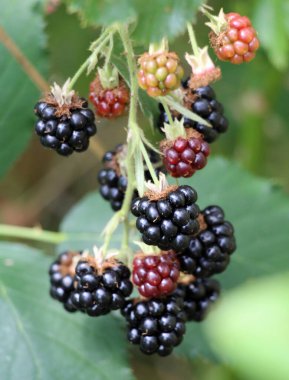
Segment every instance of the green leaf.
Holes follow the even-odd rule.
[[[289,59],[289,30],[288,26],[289,10],[288,3],[281,0],[276,0],[272,2],[271,0],[258,1],[255,13],[254,22],[254,26],[258,32],[258,37],[260,38],[261,44],[266,50],[272,63],[277,69],[282,70],[286,69],[288,67]]]
[[[151,42],[156,42],[167,36],[170,40],[181,34],[186,30],[186,22],[194,19],[199,6],[203,3],[201,0],[185,0],[180,3],[173,0],[148,0],[144,2],[143,0],[125,0],[121,2],[112,2],[109,0],[102,0],[96,2],[92,0],[84,2],[80,0],[66,0],[70,11],[79,13],[83,25],[104,26],[117,22],[135,22],[135,27],[133,37],[135,41],[147,44]]]
[[[0,77],[0,86],[3,92],[0,98],[0,107],[1,111],[0,120],[0,177],[3,176],[8,169],[25,149],[32,135],[33,131],[34,117],[33,108],[39,96],[39,91],[31,78],[27,76],[22,67],[0,41],[0,71],[2,75]],[[34,66],[43,73],[46,71],[46,66],[44,52],[44,46],[45,42],[43,30],[44,26],[42,17],[36,6],[40,4],[38,0],[28,0],[24,2],[20,0],[15,0],[1,7],[1,25],[5,32]]]
[[[288,328],[289,312],[289,295],[288,290],[289,284],[288,273],[282,276],[276,276],[248,283],[229,293],[211,316],[207,324],[206,330],[215,352],[219,356],[231,366],[239,371],[243,378],[247,380],[283,380],[288,378],[289,368],[288,354],[289,348],[289,332]]]
[[[5,243],[0,243],[0,317],[1,321],[0,338],[0,378],[7,380],[52,380],[68,380],[76,377],[80,380],[89,379],[105,380],[112,379],[132,380],[133,376],[128,367],[127,357],[125,351],[125,335],[118,320],[110,316],[102,318],[90,318],[81,314],[68,314],[58,302],[51,299],[49,295],[49,288],[48,268],[51,260],[35,250],[21,245]]]
[[[211,157],[205,170],[198,172],[190,179],[180,181],[195,187],[199,195],[198,203],[201,208],[215,204],[221,206],[225,211],[226,219],[232,222],[235,227],[238,249],[232,256],[231,264],[226,271],[218,276],[224,290],[233,288],[253,278],[280,272],[288,263],[288,256],[289,236],[288,232],[289,212],[289,201],[286,195],[267,181],[259,179],[248,173],[234,163],[230,163],[222,159]],[[101,242],[100,232],[112,214],[108,203],[102,200],[96,193],[92,193],[76,206],[64,220],[61,230],[72,235],[71,240],[65,243],[65,247],[82,249]],[[204,337],[201,325],[205,326],[207,322],[200,324],[188,323],[186,338],[176,351],[177,354],[192,357],[203,355],[207,357],[213,357],[210,347],[210,343]],[[113,246],[119,247],[121,239],[120,230],[113,237]],[[139,240],[139,234],[137,233],[135,240]]]

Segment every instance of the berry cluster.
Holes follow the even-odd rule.
[[[172,177],[190,177],[194,174],[196,170],[199,170],[205,167],[210,150],[208,143],[203,140],[201,135],[196,132],[197,136],[187,138],[179,137],[175,140],[170,143],[169,141],[165,140],[160,146],[162,151],[164,155],[164,164],[167,171]]]
[[[101,117],[110,118],[115,118],[120,116],[124,113],[126,108],[129,103],[129,93],[128,89],[125,84],[123,79],[121,79],[119,84],[117,87],[109,88],[103,88],[100,81],[99,76],[97,76],[94,81],[92,81],[90,85],[90,89],[89,98],[94,106],[96,114]]]
[[[50,104],[45,101],[40,101],[35,106],[34,110],[38,118],[38,120],[35,125],[35,131],[40,137],[40,141],[43,146],[56,150],[59,155],[66,156],[71,155],[74,151],[81,152],[87,150],[89,143],[89,138],[95,134],[97,130],[94,122],[95,118],[94,113],[88,108],[88,104],[86,101],[82,101],[81,107],[71,109],[66,113],[59,116],[57,106]]]
[[[248,17],[232,12],[225,15],[226,23],[226,27],[225,31],[221,31],[217,34],[213,31],[210,35],[211,42],[219,59],[223,61],[229,61],[234,64],[240,64],[244,62],[250,62],[255,56],[255,54],[259,47],[259,42],[256,31],[252,26],[251,22]]]
[[[165,95],[171,91],[179,88],[184,71],[181,65],[180,65],[178,56],[172,52],[162,52],[153,54],[145,53],[139,59],[140,68],[138,74],[138,81],[139,85],[142,89],[146,90],[149,95],[153,97]]]
[[[52,264],[49,271],[51,285],[50,292],[52,297],[64,304],[65,309],[70,312],[79,311],[84,312],[94,317],[106,314],[113,310],[121,309],[125,304],[125,299],[131,294],[133,286],[130,280],[130,272],[129,268],[120,262],[113,260],[104,261],[103,265],[98,265],[97,261],[91,257],[83,257],[81,252],[63,252]]]
[[[168,250],[172,249],[177,251],[181,251],[188,247],[190,240],[190,236],[194,235],[199,229],[199,224],[197,218],[199,214],[199,208],[195,203],[197,199],[197,194],[195,190],[189,186],[180,186],[178,187],[173,187],[171,191],[170,188],[156,200],[151,199],[147,196],[135,199],[132,204],[131,211],[137,217],[136,226],[141,233],[143,242],[149,245],[154,245],[163,250]]]
[[[220,206],[209,206],[202,211],[205,224],[204,228],[197,236],[192,238],[190,241],[189,247],[182,252],[179,256],[182,271],[193,275],[197,277],[208,277],[224,271],[227,267],[230,261],[230,255],[236,250],[236,243],[234,235],[234,229],[231,223],[224,220],[224,213]]]
[[[209,143],[213,142],[218,138],[219,134],[226,132],[228,128],[228,121],[224,114],[224,110],[222,104],[217,99],[214,91],[211,86],[205,86],[194,89],[190,89],[188,86],[188,80],[183,83],[184,98],[186,99],[186,105],[190,110],[210,123],[212,128],[184,117],[184,128],[191,128],[202,134],[205,141]],[[161,132],[164,125],[164,123],[169,123],[168,116],[160,104],[160,113],[158,123],[158,127]],[[179,120],[184,116],[179,114],[175,117]]]
[[[130,343],[138,345],[141,351],[148,355],[156,353],[161,356],[167,356],[172,352],[174,347],[180,344],[186,331],[185,327],[186,315],[184,311],[184,302],[182,297],[173,296],[169,296],[161,299],[153,298],[135,303],[134,300],[129,301],[123,309],[122,312],[127,321],[128,327],[128,339]]]
[[[165,252],[158,255],[137,255],[134,257],[133,264],[132,281],[138,288],[139,293],[146,298],[159,297],[173,292],[176,287],[180,272],[179,271],[180,264],[174,252]]]

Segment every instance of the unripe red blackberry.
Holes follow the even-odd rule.
[[[144,197],[134,199],[132,204],[131,211],[137,217],[136,226],[139,231],[142,235],[142,239],[145,244],[158,246],[162,250],[168,250],[172,249],[179,252],[188,247],[192,235],[198,232],[199,228],[199,224],[197,219],[199,212],[199,207],[195,203],[197,199],[197,194],[195,190],[189,186],[174,186],[167,187],[165,191],[159,193],[147,192]]]
[[[132,275],[132,281],[138,288],[139,293],[144,297],[148,298],[164,296],[170,294],[175,290],[179,276],[179,264],[177,256],[172,250],[168,252],[160,252],[159,255],[150,255],[138,254],[134,257]]]
[[[227,267],[230,261],[230,257],[236,248],[236,243],[234,235],[234,229],[231,223],[225,220],[223,210],[217,206],[209,206],[202,211],[204,223],[199,233],[195,236],[191,238],[189,245],[179,256],[182,271],[186,273],[191,274],[196,277],[209,277],[215,274],[223,272]]]
[[[122,313],[126,319],[128,330],[127,336],[130,343],[137,345],[144,354],[151,355],[155,353],[161,356],[166,356],[172,353],[174,347],[180,344],[182,340],[186,330],[185,322],[186,318],[186,314],[183,310],[184,305],[182,297],[174,296],[167,296],[166,298],[158,299],[153,298],[149,300],[140,302],[133,300],[128,301],[124,308],[122,309]]]
[[[57,153],[64,156],[70,155],[74,152],[82,152],[88,149],[89,143],[89,138],[97,133],[94,114],[89,108],[86,100],[75,95],[67,94],[66,102],[61,100],[58,92],[54,96],[55,91],[52,87],[52,92],[45,97],[46,98],[35,105],[34,112],[38,116],[38,120],[35,125],[35,132],[40,137],[40,141],[43,146],[56,150]]]
[[[180,177],[190,177],[198,170],[204,168],[207,162],[207,157],[209,156],[210,150],[208,143],[203,140],[203,136],[197,132],[193,131],[186,136],[188,137],[178,137],[174,140],[163,140],[160,144],[160,149],[164,155],[163,160],[167,172],[173,177],[179,178]]]
[[[234,64],[240,64],[244,62],[250,62],[255,56],[255,54],[259,47],[259,42],[256,31],[253,27],[248,17],[232,12],[225,15],[221,9],[219,16],[210,23],[207,24],[212,28],[213,32],[210,33],[210,37],[212,45],[219,59],[223,61],[228,61]]]
[[[129,279],[130,275],[130,269],[120,262],[108,260],[104,262],[100,268],[97,264],[96,261],[91,258],[83,258],[78,263],[75,269],[76,274],[75,279],[76,284],[75,289],[71,296],[71,300],[75,308],[84,312],[93,317],[104,315],[110,312],[110,311],[119,309],[124,306],[126,297],[129,297],[133,289],[133,285]]]
[[[201,279],[194,280],[187,284],[179,284],[174,294],[184,299],[184,310],[187,317],[187,321],[194,321],[199,322],[203,321],[206,317],[213,303],[219,298],[220,292],[220,284],[217,280],[213,279],[199,278]]]
[[[63,303],[65,309],[70,312],[73,312],[77,310],[74,306],[71,301],[71,295],[74,290],[75,266],[75,261],[79,260],[81,256],[81,252],[66,251],[59,255],[57,259],[52,263],[49,269],[50,282],[51,284],[50,291],[50,295],[55,299],[62,303]]]
[[[116,150],[106,152],[103,158],[103,168],[99,171],[98,176],[98,180],[100,187],[100,193],[105,200],[109,201],[111,206],[114,211],[117,211],[121,209],[125,194],[127,186],[127,178],[124,172],[121,171],[121,165],[120,161],[123,160],[126,154],[124,145],[119,144],[115,149]],[[158,175],[161,170],[163,170],[163,166],[162,161],[159,154],[155,152],[148,148],[148,154],[153,166],[154,166],[156,175]],[[149,171],[145,169],[145,179],[150,181],[151,177]],[[136,189],[132,198],[136,198],[138,195]]]
[[[123,79],[121,78],[117,86],[110,88],[104,88],[101,83],[99,76],[98,74],[95,79],[91,82],[90,87],[89,99],[94,106],[96,114],[101,117],[110,118],[115,118],[123,115],[129,102],[130,98],[129,91]]]
[[[148,95],[153,97],[166,95],[170,92],[180,87],[181,82],[184,72],[177,54],[172,52],[160,51],[162,52],[151,53],[145,53],[139,58],[138,62],[140,66],[138,73],[138,83],[141,88],[147,91]]]
[[[184,117],[184,128],[192,128],[201,134],[206,142],[211,143],[215,141],[219,136],[219,134],[226,132],[228,128],[228,121],[224,114],[224,109],[222,104],[217,99],[214,91],[211,86],[204,86],[193,90],[188,87],[188,80],[183,83],[185,105],[186,107],[209,122],[212,126],[212,128],[189,119],[180,114],[173,113],[173,118],[180,120]],[[158,127],[163,133],[164,123],[169,123],[169,119],[162,105],[160,105],[160,113],[158,123]]]

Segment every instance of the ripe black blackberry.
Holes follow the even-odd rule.
[[[179,297],[183,297],[184,301],[184,310],[187,316],[187,321],[194,321],[198,322],[203,321],[206,317],[213,303],[219,298],[220,292],[220,284],[217,280],[213,279],[198,279],[188,284],[179,284],[174,294]]]
[[[236,250],[236,243],[234,235],[234,229],[231,223],[224,220],[224,212],[219,206],[209,206],[202,211],[205,224],[200,233],[191,239],[188,248],[183,251],[179,256],[181,267],[181,271],[199,277],[209,277],[217,273],[223,272],[227,267],[230,261],[230,255]]]
[[[218,138],[219,134],[227,131],[229,124],[227,119],[224,115],[224,110],[222,104],[217,101],[214,90],[209,86],[200,87],[195,90],[188,88],[187,81],[183,83],[185,93],[185,103],[187,107],[207,121],[211,123],[212,128],[199,123],[184,117],[184,126],[187,128],[193,128],[204,136],[204,140],[210,143],[214,142]],[[162,105],[160,105],[160,113],[158,122],[158,126],[160,130],[164,127],[164,123],[169,123],[168,117]],[[176,117],[180,120],[184,116],[180,114]]]
[[[74,151],[81,152],[87,150],[89,143],[89,138],[96,134],[97,129],[94,121],[95,119],[94,113],[89,109],[87,101],[83,99],[78,99],[74,106],[67,106],[65,110],[59,111],[56,101],[52,102],[40,101],[35,106],[34,111],[38,117],[38,120],[35,125],[35,131],[38,136],[40,136],[40,141],[43,146],[56,150],[57,153],[63,156],[71,155]]]
[[[119,262],[104,262],[104,266],[100,268],[97,266],[95,260],[86,258],[79,261],[75,269],[76,274],[75,279],[76,283],[75,290],[71,296],[72,303],[76,309],[85,312],[89,315],[94,317],[106,314],[113,310],[121,309],[125,304],[125,298],[131,295],[133,285],[129,279],[130,275],[130,270],[123,264]]]
[[[74,260],[80,258],[82,252],[75,252],[67,251],[60,254],[56,260],[52,263],[49,269],[50,281],[51,285],[50,290],[50,295],[55,299],[62,303],[63,303],[65,309],[70,312],[74,312],[77,310],[74,306],[71,301],[71,295],[74,289],[74,279],[75,275],[74,264]]]
[[[99,171],[98,176],[98,180],[100,187],[100,193],[105,200],[109,201],[111,206],[113,210],[117,211],[121,209],[124,198],[127,185],[127,177],[121,173],[119,161],[119,157],[124,153],[124,145],[120,144],[113,151],[109,151],[104,154],[103,160],[104,168]],[[157,176],[162,168],[162,161],[159,154],[149,149],[148,152],[151,161],[155,169]],[[151,179],[148,169],[145,172],[145,179],[147,180]],[[132,198],[135,198],[138,196],[136,189]]]
[[[199,228],[199,224],[197,218],[199,214],[199,207],[195,203],[197,199],[197,193],[192,187],[186,185],[177,187],[176,186],[170,187],[155,200],[147,196],[140,198],[136,198],[132,203],[131,211],[137,217],[136,224],[137,229],[141,232],[143,242],[149,245],[154,245],[163,250],[168,250],[172,249],[178,252],[182,251],[187,248],[190,242],[190,237],[198,232]]]
[[[182,297],[174,296],[169,296],[162,299],[151,298],[152,299],[135,303],[135,300],[129,300],[122,310],[122,314],[126,318],[128,330],[127,336],[130,343],[137,345],[144,354],[150,355],[156,353],[161,356],[167,356],[172,352],[174,347],[180,344],[185,333],[186,327],[185,325],[186,315],[183,310],[184,304]]]

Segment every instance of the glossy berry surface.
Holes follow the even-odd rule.
[[[74,306],[71,301],[71,295],[74,290],[74,278],[73,259],[76,257],[80,257],[81,252],[72,252],[68,251],[61,254],[58,257],[51,265],[49,269],[50,283],[50,295],[55,299],[62,303],[63,303],[65,309],[70,312],[73,312],[77,310]]]
[[[228,127],[228,121],[224,114],[224,110],[223,106],[216,98],[216,94],[211,86],[206,86],[200,87],[195,90],[189,89],[186,80],[183,84],[185,90],[188,96],[193,98],[194,100],[191,104],[190,109],[195,113],[210,123],[212,128],[184,117],[184,126],[187,128],[192,128],[201,134],[206,142],[211,143],[215,141],[219,136],[221,134],[227,131]],[[160,104],[160,114],[158,124],[160,131],[164,127],[164,123],[169,123],[169,119],[162,106]],[[177,119],[181,120],[184,115],[178,115]]]
[[[130,100],[129,95],[129,91],[123,80],[120,79],[119,86],[111,89],[106,89],[102,87],[98,76],[90,85],[89,99],[92,103],[95,109],[96,114],[101,117],[108,118],[115,118],[123,115]]]
[[[149,300],[136,303],[132,300],[128,301],[122,311],[122,313],[126,319],[128,328],[127,336],[130,343],[137,345],[144,354],[148,355],[157,354],[161,356],[167,356],[172,352],[174,347],[180,344],[182,340],[186,330],[185,322],[186,318],[186,314],[183,310],[184,305],[182,297],[177,297],[167,296],[166,298],[160,299],[153,298]]]
[[[214,279],[205,279],[198,279],[186,285],[179,284],[177,289],[174,294],[184,299],[184,310],[187,316],[187,321],[194,321],[198,322],[203,321],[206,317],[213,303],[219,298],[220,292],[220,285],[218,281]]]
[[[97,130],[94,122],[95,118],[94,114],[88,107],[87,101],[83,103],[82,108],[72,109],[69,117],[65,115],[59,117],[55,115],[57,110],[54,106],[52,106],[42,101],[36,104],[34,111],[38,117],[38,120],[35,124],[35,131],[38,136],[40,136],[40,141],[43,146],[54,150],[59,154],[63,156],[68,156],[75,152],[82,152],[88,149],[90,137],[96,134]]]
[[[228,24],[227,29],[218,36],[214,34],[211,35],[212,44],[219,59],[223,61],[228,61],[234,64],[240,64],[244,62],[250,62],[255,56],[255,54],[259,47],[259,42],[256,31],[253,27],[248,17],[235,13],[229,13],[225,15]]]
[[[158,246],[161,250],[168,250],[172,249],[179,252],[187,248],[190,242],[191,236],[198,232],[199,228],[199,224],[197,218],[199,214],[199,207],[195,203],[197,199],[197,194],[195,190],[189,186],[179,186],[177,190],[169,192],[164,198],[154,201],[145,196],[141,198],[137,198],[133,201],[131,209],[132,213],[137,217],[136,226],[139,231],[142,235],[142,239],[145,244]]]
[[[106,269],[101,274],[97,268],[89,262],[83,259],[77,263],[75,270],[76,274],[75,278],[76,284],[76,288],[70,297],[75,308],[84,312],[93,317],[104,315],[110,312],[110,311],[119,309],[124,306],[126,297],[129,297],[132,291],[133,285],[129,279],[130,275],[130,270],[124,265],[120,263]]]
[[[178,268],[180,267],[177,256],[174,252],[170,252],[166,253],[162,253],[159,255],[136,255],[133,261],[132,281],[138,288],[139,293],[144,297],[148,298],[164,296],[170,294],[175,290],[180,273]]]
[[[183,68],[180,64],[178,56],[174,53],[164,52],[152,54],[147,53],[143,54],[139,59],[138,83],[141,88],[147,91],[148,95],[154,97],[159,96],[163,96],[180,87],[182,78],[184,74]]]
[[[104,168],[99,171],[98,176],[98,181],[100,188],[100,193],[104,199],[110,202],[111,207],[115,212],[121,209],[125,194],[127,186],[127,177],[119,172],[120,170],[118,160],[118,155],[123,151],[123,145],[119,144],[114,150],[106,152],[102,160]],[[162,161],[159,154],[149,149],[148,154],[152,163],[155,168],[156,176],[162,170],[163,166]],[[147,169],[145,172],[145,179],[150,181],[151,177]],[[137,198],[137,191],[135,190],[133,198]]]
[[[175,140],[171,146],[164,149],[162,149],[164,154],[164,164],[167,171],[172,177],[191,177],[195,172],[197,170],[204,168],[207,162],[207,158],[210,153],[210,148],[208,143],[202,139],[201,135],[200,137],[195,137],[187,138],[179,137]]]
[[[193,275],[197,277],[209,277],[215,274],[223,272],[227,267],[230,261],[230,257],[236,248],[236,243],[234,235],[234,229],[231,223],[224,220],[224,212],[219,206],[209,206],[202,211],[204,218],[204,220],[207,225],[206,229],[202,230],[197,236],[192,238],[187,249],[184,250],[179,256],[182,271]]]

